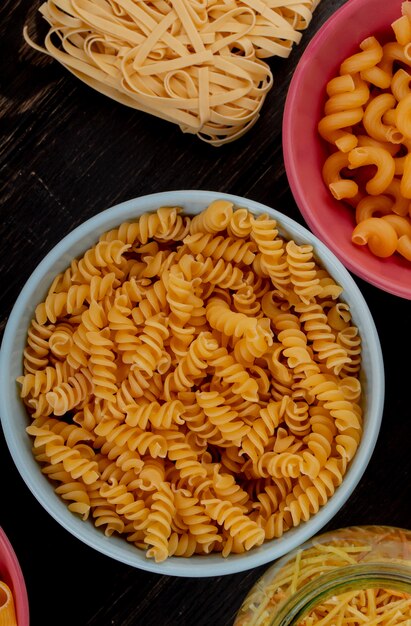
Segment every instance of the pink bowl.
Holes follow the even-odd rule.
[[[0,580],[4,581],[10,588],[12,592],[14,600],[17,616],[18,626],[29,626],[29,607],[26,587],[24,579],[17,557],[11,544],[2,528],[0,526]]]
[[[332,15],[313,38],[303,54],[294,73],[286,99],[283,122],[283,149],[286,172],[291,190],[301,213],[310,229],[329,247],[348,269],[361,278],[383,290],[407,299],[411,299],[411,263],[396,255],[386,259],[377,258],[365,247],[354,245],[351,241],[351,235],[355,225],[354,210],[347,204],[333,198],[323,182],[321,170],[328,151],[317,131],[317,125],[322,116],[325,99],[325,87],[328,80],[337,75],[340,64],[345,58],[358,51],[358,44],[368,36],[374,35],[380,40],[385,36],[394,39],[391,23],[401,15],[402,0],[350,0]]]

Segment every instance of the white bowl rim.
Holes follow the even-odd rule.
[[[200,190],[177,190],[159,192],[141,196],[116,204],[88,219],[78,226],[56,244],[31,273],[14,305],[5,328],[0,351],[0,417],[5,439],[14,462],[22,478],[34,496],[43,507],[58,523],[88,546],[124,564],[154,573],[182,577],[208,577],[238,573],[269,563],[282,556],[319,532],[343,506],[360,480],[369,462],[377,440],[383,414],[385,387],[383,358],[377,330],[366,301],[352,277],[341,262],[318,238],[302,225],[275,209],[256,201],[228,193]],[[379,393],[373,394],[368,399],[373,420],[371,430],[362,440],[343,482],[324,506],[306,522],[286,532],[281,538],[268,541],[261,546],[239,555],[231,555],[225,559],[218,553],[204,556],[172,557],[159,564],[146,557],[144,552],[127,543],[124,538],[101,535],[91,523],[85,522],[70,512],[60,498],[49,498],[45,486],[49,482],[40,471],[30,471],[11,417],[14,413],[13,401],[20,402],[17,394],[13,397],[9,381],[15,379],[10,374],[14,338],[19,329],[19,322],[26,309],[33,311],[32,297],[40,280],[45,277],[58,261],[69,252],[79,239],[86,237],[95,243],[100,234],[126,221],[137,219],[141,213],[153,210],[161,206],[188,206],[187,213],[197,212],[192,206],[196,205],[198,211],[217,199],[225,199],[233,202],[235,206],[245,207],[255,214],[266,213],[277,220],[280,233],[303,243],[310,243],[314,246],[316,255],[321,254],[321,264],[328,269],[336,281],[355,295],[355,301],[356,319],[363,324],[366,331],[362,338],[368,338],[367,347],[370,353],[370,365],[375,386]]]

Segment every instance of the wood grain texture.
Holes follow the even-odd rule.
[[[53,61],[26,47],[22,35],[23,24],[41,28],[37,14],[38,3],[27,0],[6,0],[0,9],[0,185],[1,189],[0,258],[2,285],[0,293],[0,328],[2,332],[14,302],[34,267],[62,237],[86,219],[117,203],[144,194],[175,189],[203,189],[234,193],[272,206],[304,224],[289,190],[282,160],[281,123],[287,88],[297,63],[312,35],[345,0],[321,0],[310,26],[288,60],[270,61],[275,78],[274,86],[266,100],[259,121],[245,137],[220,148],[211,147],[170,124],[134,110],[128,109],[91,90]],[[112,560],[84,545],[62,528],[39,505],[18,474],[1,433],[0,438],[1,491],[0,522],[14,546],[26,577],[33,626],[152,626],[230,626],[248,590],[268,566],[235,575],[204,579],[174,578],[140,571]],[[380,291],[355,278],[368,303],[379,331],[386,367],[386,402],[381,433],[370,464],[353,495],[327,527],[335,528],[351,524],[380,523],[410,527],[410,405],[408,395],[410,380],[410,302]]]

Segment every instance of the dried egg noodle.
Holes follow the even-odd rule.
[[[42,48],[33,42],[24,28],[24,37],[32,47],[53,57],[89,86],[121,103],[179,125],[182,131],[195,134],[201,139],[214,145],[220,145],[240,137],[254,124],[273,80],[269,65],[260,59],[274,56],[287,57],[295,43],[301,40],[301,31],[307,27],[319,0],[232,0],[218,1],[175,0],[154,2],[126,0],[47,0],[39,10],[50,26]]]

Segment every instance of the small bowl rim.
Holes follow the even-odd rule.
[[[292,133],[294,109],[301,90],[301,84],[308,67],[315,61],[317,52],[330,38],[336,28],[341,28],[340,24],[355,18],[357,12],[360,6],[363,10],[375,8],[376,0],[350,0],[336,10],[324,23],[312,38],[300,58],[291,79],[285,102],[282,128],[284,165],[291,191],[298,207],[307,224],[314,234],[326,244],[346,267],[350,271],[368,283],[386,292],[405,299],[411,299],[411,286],[398,281],[393,283],[393,276],[386,277],[375,268],[369,269],[358,263],[353,262],[347,250],[340,246],[339,242],[332,237],[325,221],[314,215],[307,201],[304,188],[300,181],[298,167],[296,163],[296,147]],[[322,89],[325,93],[325,81]],[[318,136],[319,144],[323,140]],[[397,0],[400,7],[402,0]],[[358,42],[352,41],[353,46]],[[390,23],[386,25],[388,31]]]
[[[7,322],[0,351],[0,369],[4,374],[0,379],[0,416],[6,441],[15,464],[25,483],[39,503],[58,523],[88,546],[116,560],[140,569],[160,574],[185,577],[207,577],[238,573],[273,561],[313,536],[336,514],[351,495],[366,469],[378,438],[384,406],[385,384],[383,358],[377,330],[366,301],[351,275],[332,251],[305,227],[277,210],[255,201],[232,194],[199,190],[178,190],[153,193],[122,202],[100,212],[82,223],[58,242],[31,273],[14,305]],[[13,401],[19,408],[21,402],[16,389],[13,394],[11,387],[15,379],[11,371],[12,358],[21,358],[21,352],[13,353],[13,347],[24,312],[31,319],[27,311],[27,306],[32,312],[42,296],[36,294],[35,304],[30,303],[33,293],[39,294],[37,285],[46,279],[53,267],[52,278],[61,270],[54,267],[58,260],[66,268],[66,259],[80,254],[68,253],[79,240],[83,242],[82,252],[85,253],[84,240],[96,242],[100,234],[126,221],[137,218],[142,213],[164,206],[180,206],[190,215],[204,208],[215,199],[226,199],[238,206],[246,207],[255,214],[266,213],[278,221],[279,230],[292,234],[287,236],[315,246],[315,254],[320,255],[322,265],[330,271],[335,280],[354,295],[355,301],[349,305],[358,322],[364,325],[363,342],[370,354],[369,367],[378,392],[367,399],[372,422],[363,429],[369,429],[367,437],[363,436],[356,454],[341,484],[325,505],[307,521],[288,531],[282,536],[240,555],[230,555],[224,559],[221,554],[197,555],[188,558],[171,557],[160,563],[156,563],[121,537],[106,537],[88,521],[84,522],[68,510],[66,505],[52,492],[45,476],[39,471],[30,471],[27,462],[38,469],[34,459],[23,451],[27,449],[26,434],[12,428]]]

